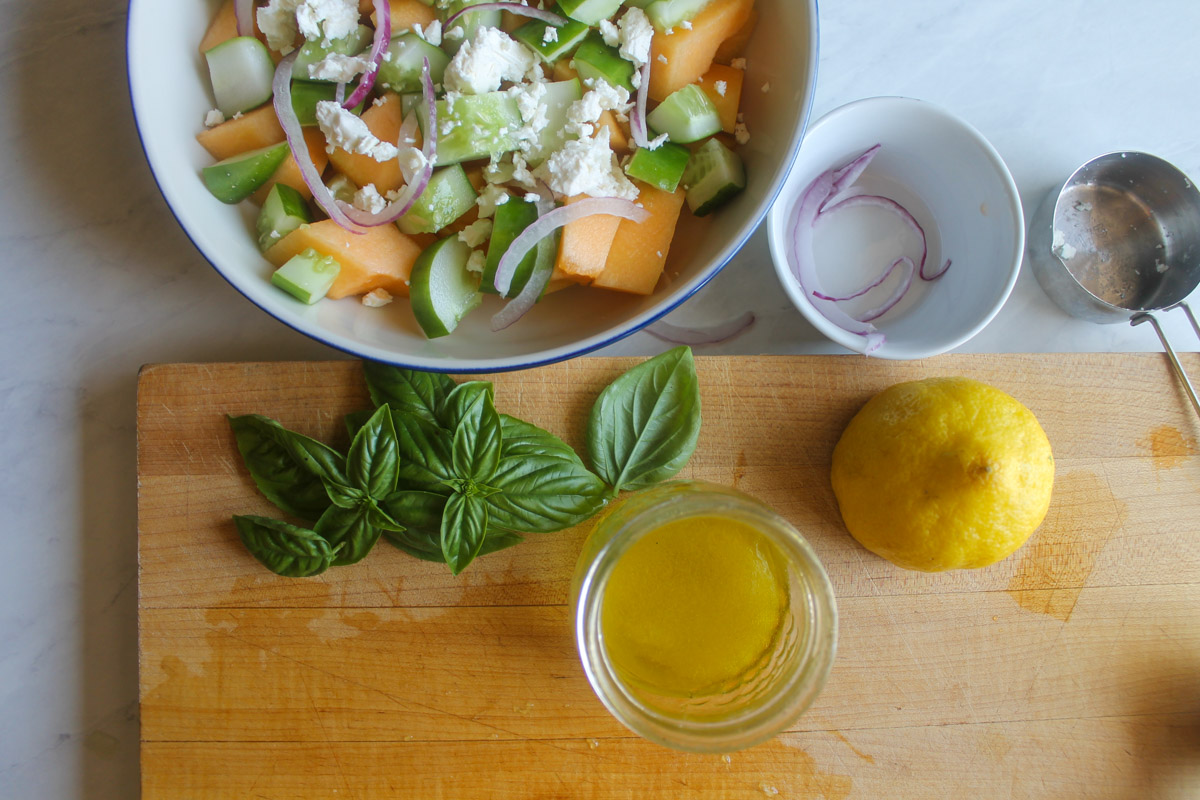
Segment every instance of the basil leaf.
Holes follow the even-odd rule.
[[[385,510],[372,502],[368,506],[368,520],[371,525],[380,529],[385,532],[402,532],[406,530],[406,526],[398,522]]]
[[[409,529],[402,532],[385,532],[384,537],[387,542],[410,555],[423,560],[438,563],[446,563],[439,542],[439,535],[435,532],[431,533],[416,531]]]
[[[445,495],[428,492],[405,490],[400,490],[391,494],[382,504],[383,509],[390,517],[406,527],[435,531],[439,530],[447,499]]]
[[[449,432],[415,415],[400,413],[393,416],[400,460],[398,467],[398,488],[444,494],[450,493],[445,481],[455,479],[451,456],[452,438]]]
[[[587,469],[573,449],[556,436],[527,422],[501,414],[503,441],[501,458],[497,470],[489,483],[499,491],[487,497],[490,526],[494,529],[530,533],[550,533],[578,524],[589,518],[604,505],[606,490],[605,482]]]
[[[362,560],[370,551],[378,540],[382,531],[370,523],[370,506],[365,504],[349,509],[331,506],[315,524],[315,531],[339,551],[332,563],[336,566],[350,565]]]
[[[414,414],[432,423],[439,424],[438,410],[456,384],[449,376],[439,373],[421,372],[368,361],[363,363],[369,394],[376,406],[389,405],[395,412]]]
[[[442,553],[453,574],[457,575],[479,554],[484,541],[487,528],[487,507],[484,500],[477,495],[454,493],[447,501],[440,528],[440,541]]]
[[[264,517],[262,516],[233,516],[239,536],[252,555],[261,563],[273,572],[286,577],[308,577],[325,572],[334,561],[338,551],[324,538],[317,533],[285,522]]]
[[[587,444],[593,467],[615,492],[644,488],[672,477],[684,466],[695,449],[701,426],[699,387],[692,353],[689,347],[677,347],[634,367],[616,380],[602,392],[592,409],[587,428]]]
[[[346,463],[347,474],[351,484],[363,490],[368,497],[381,500],[396,488],[399,459],[399,447],[390,406],[382,405],[355,436],[349,450]]]
[[[323,484],[329,501],[335,506],[343,508],[355,508],[366,500],[366,494],[358,488],[342,485],[325,480]]]
[[[255,483],[265,497],[285,512],[310,521],[317,519],[330,504],[321,478],[343,479],[344,463],[340,454],[317,441],[283,428],[279,423],[261,415],[246,415],[228,418],[235,436],[238,449]]]
[[[493,402],[492,384],[485,382],[474,381],[458,385],[445,400],[442,407],[442,416],[453,432],[452,449],[452,464],[455,474],[460,478],[478,483],[486,483],[495,472],[500,458],[502,439],[500,419]]]
[[[351,441],[372,416],[374,413],[375,409],[365,409],[347,414],[344,418],[344,422]]]

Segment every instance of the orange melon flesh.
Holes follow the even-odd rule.
[[[593,278],[604,270],[609,251],[621,221],[619,217],[597,214],[572,221],[563,227],[555,269],[569,276],[576,276],[582,278]],[[568,198],[567,204],[583,199],[583,194]]]
[[[720,44],[738,32],[745,23],[753,9],[754,0],[712,0],[692,21],[692,29],[676,28],[671,35],[656,31],[652,39],[649,97],[660,102],[676,90],[695,82],[710,69]]]
[[[649,185],[634,181],[640,190],[639,202],[651,215],[642,224],[622,219],[610,247],[604,269],[593,281],[594,286],[647,296],[652,293],[663,271],[686,193],[682,188],[673,193],[668,193]]]
[[[552,80],[557,82],[569,80],[579,77],[577,71],[570,65],[571,59],[565,58],[561,58],[554,63],[551,72]]]
[[[598,120],[598,127],[607,127],[609,132],[609,142],[611,149],[618,152],[628,150],[629,146],[628,138],[614,114],[608,110],[604,110]]]
[[[295,189],[306,199],[311,198],[311,192],[304,180],[294,156],[289,154],[270,179],[251,196],[251,201],[260,206],[264,203],[271,187],[277,183],[282,183]],[[326,143],[324,135],[317,128],[305,128],[304,136],[309,154],[319,174],[323,172],[328,162],[328,157],[325,149]]]
[[[199,52],[203,53],[221,43],[238,35],[236,15],[234,7],[234,0],[225,0],[219,8],[199,44]]]
[[[757,10],[753,9],[743,26],[732,36],[722,42],[714,57],[715,62],[727,63],[734,58],[741,56],[746,52],[746,48],[756,26],[759,16]]]
[[[284,141],[286,137],[278,121],[272,104],[268,103],[260,107],[197,134],[197,141],[217,160],[222,160],[244,152],[264,147]]]
[[[337,147],[328,157],[335,168],[360,187],[373,184],[380,194],[399,189],[404,183],[399,164],[395,159],[382,163],[366,155],[352,154]],[[364,112],[361,117],[373,134],[384,142],[396,144],[403,119],[400,96],[389,91],[383,95],[382,102],[370,105]]]
[[[266,251],[265,256],[273,265],[281,266],[294,256],[310,247],[337,260],[341,269],[327,296],[332,299],[364,294],[379,287],[396,296],[409,296],[408,282],[413,266],[422,249],[391,224],[369,229],[367,233],[360,235],[349,232],[330,219],[299,227]]]
[[[391,31],[393,37],[399,34],[413,29],[415,24],[420,24],[423,30],[432,22],[439,18],[435,8],[415,0],[390,0]],[[373,3],[368,2],[369,7],[373,10]]]
[[[736,124],[744,77],[744,72],[725,65],[714,63],[708,71],[698,80],[698,85],[709,97],[716,107],[720,116],[723,131],[733,134]],[[724,94],[719,93],[716,86],[717,82],[724,82]]]

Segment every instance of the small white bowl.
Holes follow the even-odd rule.
[[[924,228],[928,245],[927,274],[933,273],[949,258],[953,264],[943,276],[929,283],[916,278],[904,299],[874,323],[887,339],[872,355],[887,359],[916,359],[948,352],[970,340],[994,318],[1009,296],[1018,276],[1024,247],[1023,213],[1017,187],[999,154],[977,130],[945,110],[921,100],[898,97],[876,97],[855,102],[833,110],[811,126],[779,198],[768,216],[768,238],[776,271],[786,293],[809,322],[830,339],[851,351],[864,352],[865,339],[832,323],[813,305],[794,275],[790,260],[791,216],[803,192],[822,172],[849,162],[878,143],[881,148],[856,184],[854,194],[879,194],[902,204]],[[842,296],[868,284],[899,256],[919,257],[918,239],[895,213],[862,207],[839,211],[818,227],[815,234],[816,269],[825,292]],[[862,298],[842,305],[849,314],[860,314],[889,296],[890,281]]]

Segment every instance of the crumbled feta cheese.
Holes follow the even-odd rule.
[[[558,30],[552,25],[546,25],[542,39],[543,44],[550,44],[558,41]]]
[[[750,139],[750,135],[747,127],[744,122],[738,121],[735,126],[734,135],[736,140],[739,145],[745,145]]]
[[[464,39],[465,35],[465,30],[460,26],[456,25],[443,33],[443,39],[446,41],[456,41]]]
[[[493,222],[489,219],[480,219],[468,225],[461,231],[457,235],[459,239],[470,247],[474,248],[478,247],[490,238],[493,227]]]
[[[417,35],[428,43],[436,47],[440,47],[443,39],[442,22],[436,19],[431,22],[423,29],[419,23],[414,23],[412,26]]]
[[[471,40],[464,42],[445,70],[444,83],[449,90],[472,94],[479,94],[497,90],[504,80],[519,82],[527,77],[531,80],[538,80],[542,77],[537,56],[532,51],[497,28],[486,27],[477,29]]]
[[[366,155],[379,162],[385,162],[396,158],[399,150],[395,145],[380,140],[372,134],[364,121],[334,101],[319,101],[316,107],[316,115],[319,126],[327,141],[327,151],[331,153],[339,147],[349,153]]]
[[[632,200],[637,198],[639,192],[623,173],[611,149],[608,131],[603,131],[593,138],[587,137],[568,141],[535,170],[535,175],[543,179],[554,192],[568,196],[584,194],[596,197],[616,197]]]
[[[375,308],[383,307],[389,304],[393,301],[393,296],[386,289],[378,288],[362,296],[361,301],[364,306]]]
[[[628,91],[622,87],[616,87],[602,80],[593,82],[593,87],[583,95],[581,99],[572,103],[567,112],[566,131],[588,137],[594,133],[594,127],[605,110],[626,111],[630,107]]]
[[[714,82],[714,87],[717,93],[722,97],[726,95],[727,89],[727,82],[723,80],[719,80]]]
[[[399,149],[397,158],[401,172],[406,182],[411,182],[416,174],[426,167],[428,161],[424,153],[421,149],[411,146]]]
[[[206,113],[204,121],[205,126],[210,128],[221,124],[225,121],[224,113],[217,109],[212,109]]]
[[[608,47],[619,47],[620,41],[620,32],[618,26],[609,20],[605,19],[600,21],[599,26],[599,30],[603,40]]]
[[[1157,259],[1155,261],[1155,266],[1156,272],[1160,274],[1164,273],[1169,269],[1169,265]]]
[[[657,61],[663,64],[668,64],[668,58],[664,55],[660,53],[657,57]]]
[[[764,94],[769,92],[770,90],[770,83],[768,82],[763,84],[761,90]]]
[[[482,274],[486,265],[486,257],[483,251],[479,250],[473,250],[470,255],[466,264],[466,268],[468,271]]]
[[[692,22],[688,20],[685,20],[681,23],[681,27],[686,30],[692,30],[693,26]]]
[[[674,35],[674,28],[672,27],[668,27],[664,32],[665,37],[666,36],[670,36]]]
[[[487,184],[484,189],[480,194],[477,200],[479,218],[484,219],[492,217],[495,213],[496,207],[509,201],[510,196],[506,190],[494,184]]]
[[[534,188],[536,185],[536,180],[533,174],[528,168],[526,160],[522,154],[518,153],[513,153],[512,158],[513,171],[512,172],[512,180],[521,185],[528,188]]]
[[[536,204],[540,202],[543,198],[539,195],[535,193],[527,193],[523,196],[523,200],[528,203]]]
[[[731,60],[730,65],[732,68],[745,71],[747,63],[745,58],[735,58]]]
[[[379,214],[387,207],[387,202],[372,183],[360,188],[355,194],[352,203],[353,206],[367,213],[375,215]]]
[[[302,0],[296,6],[296,20],[299,31],[308,41],[320,41],[327,47],[333,40],[347,37],[357,30],[360,17],[357,0]]]
[[[517,84],[508,90],[508,95],[515,100],[524,125],[516,133],[516,141],[524,150],[533,150],[539,145],[541,132],[548,126],[547,106],[542,100],[547,91],[545,84],[540,82]]]
[[[231,119],[236,120],[241,119],[243,116],[243,112],[239,111],[234,114],[231,118]]]
[[[668,134],[664,133],[648,141],[645,148],[652,151],[657,149],[667,142],[668,138]]]
[[[366,72],[372,68],[372,61],[358,56],[348,56],[336,53],[330,53],[319,62],[308,67],[309,76],[314,79],[342,83],[349,83],[356,75]]]
[[[266,37],[268,46],[273,50],[286,54],[293,50],[298,31],[296,16],[296,10],[299,0],[270,0],[266,6],[257,10],[256,18],[259,28]]]
[[[620,33],[619,54],[624,58],[633,62],[637,67],[649,61],[654,29],[647,16],[641,8],[631,7],[622,17],[618,24]]]

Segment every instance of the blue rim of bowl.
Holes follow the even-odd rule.
[[[809,126],[812,130],[829,123],[834,118],[853,112],[856,108],[881,101],[901,101],[914,103],[951,121],[968,131],[994,165],[1010,193],[1016,225],[1016,266],[1010,274],[1003,291],[994,307],[965,334],[933,351],[917,356],[895,356],[885,353],[886,344],[871,356],[884,360],[912,360],[937,356],[953,351],[975,337],[991,323],[1007,303],[1019,278],[1024,259],[1025,241],[1024,209],[1019,190],[1008,166],[995,147],[980,131],[966,120],[938,104],[918,98],[901,95],[880,95],[855,100],[834,108],[824,114]],[[791,274],[786,252],[778,253],[772,236],[768,235],[768,244],[777,277],[789,298],[791,286],[799,284]],[[814,329],[832,343],[854,354],[863,354],[831,336],[809,319],[808,313],[792,300],[797,310]],[[773,214],[769,214],[767,225],[770,230],[785,222],[775,223]],[[798,151],[788,172],[789,179],[799,157]],[[782,215],[789,210],[780,205]],[[818,311],[810,306],[813,314],[819,315]]]
[[[808,64],[811,85],[801,110],[800,123],[790,149],[782,162],[785,166],[759,209],[751,218],[744,234],[726,248],[720,261],[711,266],[694,287],[664,309],[604,339],[564,353],[517,364],[490,364],[486,366],[448,365],[444,367],[409,363],[398,358],[378,358],[365,355],[350,346],[334,342],[317,333],[303,329],[257,302],[239,287],[209,256],[197,243],[169,200],[147,151],[134,93],[130,60],[132,48],[131,33],[135,7],[147,0],[129,0],[125,34],[126,64],[126,85],[140,146],[152,177],[170,213],[195,249],[227,283],[253,305],[287,327],[322,344],[353,357],[420,371],[465,374],[495,373],[525,370],[569,360],[609,346],[642,330],[675,310],[704,287],[724,269],[762,225],[791,173],[807,130],[815,95],[820,49],[819,0],[813,0],[812,26],[815,45],[809,55]]]

